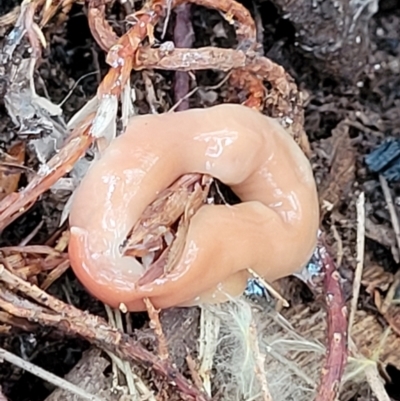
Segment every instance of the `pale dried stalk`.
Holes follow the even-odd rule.
[[[261,386],[263,401],[274,401],[271,395],[266,377],[265,366],[265,355],[260,351],[258,337],[257,329],[254,320],[252,319],[249,330],[249,332],[251,339],[250,343],[252,348],[256,363],[255,368],[255,372],[259,382]]]
[[[365,196],[363,191],[359,196],[357,200],[357,264],[353,284],[353,297],[351,303],[349,319],[348,326],[348,335],[350,336],[356,310],[357,310],[357,306],[359,295],[364,264],[365,236]]]
[[[76,395],[85,400],[90,401],[105,401],[100,398],[94,395],[88,393],[84,390],[77,386],[47,371],[17,356],[1,348],[0,349],[0,359],[5,360],[10,363],[40,378],[62,389],[70,392]]]
[[[220,326],[220,319],[213,313],[205,308],[201,308],[200,325],[199,348],[199,354],[198,358],[200,362],[200,365],[198,370],[198,374],[201,378],[203,383],[203,387],[209,397],[211,397],[211,375],[213,364],[213,359],[217,349]]]
[[[399,220],[391,194],[389,186],[386,179],[380,174],[379,178],[385,199],[389,212],[393,229],[394,230],[398,249],[400,252],[400,224]],[[394,281],[388,291],[380,309],[381,314],[386,314],[391,304],[396,291],[398,286],[400,282],[400,274],[398,271],[394,277]]]

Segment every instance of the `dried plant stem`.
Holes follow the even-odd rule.
[[[379,178],[382,189],[389,212],[394,232],[395,232],[396,240],[399,251],[400,251],[400,224],[396,210],[393,201],[390,191],[390,189],[386,179],[381,175],[379,175]]]
[[[265,365],[265,355],[260,351],[258,337],[257,328],[253,319],[250,325],[249,332],[251,340],[250,342],[256,362],[255,369],[256,376],[261,385],[263,401],[273,401],[269,388],[268,383],[266,378]]]
[[[340,266],[342,262],[344,254],[343,247],[343,242],[336,227],[335,223],[333,223],[331,227],[332,233],[336,243],[337,247],[336,258],[336,262],[338,266]]]
[[[45,192],[63,176],[72,169],[77,160],[81,158],[92,143],[94,139],[88,133],[92,116],[91,116],[71,133],[69,140],[59,152],[44,166],[43,171],[38,173],[24,189],[17,193],[12,193],[0,202],[0,232],[12,222],[28,210],[35,203],[39,196]]]
[[[340,276],[335,264],[321,237],[318,252],[323,265],[324,275],[324,291],[328,317],[327,332],[327,357],[321,375],[321,379],[317,394],[315,401],[332,401],[336,400],[347,359],[348,354],[347,345],[347,312],[340,283]]]
[[[394,205],[389,186],[386,179],[380,174],[379,178],[382,189],[389,212],[393,229],[394,230],[398,249],[400,252],[400,224],[398,216]],[[394,280],[388,291],[379,311],[384,315],[386,314],[391,304],[394,297],[396,291],[400,282],[400,270],[394,275]]]
[[[212,312],[205,308],[201,308],[200,325],[199,348],[199,354],[198,358],[200,362],[198,373],[202,380],[204,389],[210,398],[211,396],[211,375],[213,364],[214,355],[215,355],[217,347],[220,328],[220,319]]]
[[[125,375],[126,381],[130,396],[135,400],[139,400],[139,395],[135,383],[134,376],[132,370],[128,361],[123,361],[119,358],[113,355],[112,361],[113,379],[113,383],[114,387],[118,387],[118,369],[120,365],[115,363],[115,359],[118,359],[123,367],[124,368],[119,370]],[[113,309],[106,305],[105,307],[108,319],[111,326],[120,330],[123,331],[123,326],[121,316],[121,312],[117,309],[113,310]],[[108,354],[111,355],[111,353]]]
[[[40,307],[26,300],[21,301],[14,295],[15,301],[4,297],[5,291],[0,291],[0,308],[15,316],[27,319],[43,325],[55,327],[69,335],[78,335],[105,350],[113,353],[122,359],[132,362],[140,362],[152,368],[172,385],[177,387],[187,397],[200,401],[205,401],[209,399],[196,388],[174,367],[167,361],[163,361],[140,345],[134,342],[130,336],[118,330],[112,328],[101,318],[82,311],[53,297],[34,285],[23,280],[1,267],[0,272],[0,280],[7,284],[9,288],[20,291],[44,307]]]
[[[128,364],[129,369],[132,373],[135,380],[135,385],[138,390],[142,395],[141,399],[144,400],[152,401],[156,401],[156,399],[154,395],[148,388],[141,379],[140,377],[133,373],[129,365]],[[127,365],[123,363],[123,361],[114,354],[108,351],[105,351],[110,358],[113,364],[122,372],[126,375],[130,373],[125,370]]]
[[[263,80],[269,81],[276,92],[274,96],[270,96],[267,103],[268,112],[274,117],[279,118],[300,145],[305,153],[309,154],[310,150],[308,140],[303,127],[304,119],[301,94],[293,80],[286,72],[284,68],[265,57],[262,57],[251,51],[246,52],[232,49],[222,49],[211,47],[205,47],[198,49],[181,49],[167,50],[162,46],[156,49],[145,47],[138,50],[136,61],[134,68],[138,70],[148,68],[167,70],[189,71],[194,70],[214,69],[222,71],[232,71],[230,81],[233,86],[244,89],[248,92],[248,99],[245,104],[259,110],[263,109],[266,90],[263,85]]]
[[[371,389],[374,393],[379,401],[391,401],[384,386],[383,380],[380,376],[378,369],[377,363],[370,363],[365,366],[364,373],[368,383]],[[349,339],[349,346],[350,350],[354,357],[359,358],[364,358],[359,352],[356,345],[350,337]]]
[[[213,47],[205,47],[198,49],[182,49],[176,48],[171,51],[166,51],[162,45],[161,47],[157,49],[146,47],[139,49],[137,56],[137,62],[134,68],[138,70],[145,69],[150,69],[173,70],[185,71],[209,69],[214,69],[222,71],[229,71],[233,68],[243,67],[251,63],[248,59],[245,52],[239,50],[229,49],[220,49]]]
[[[348,326],[349,346],[351,353],[356,357],[361,357],[355,344],[351,338],[351,331],[358,302],[364,263],[365,233],[365,196],[363,191],[357,199],[357,265],[353,283],[353,297],[351,303],[351,307]],[[379,401],[389,401],[390,399],[385,389],[381,378],[380,378],[376,363],[372,364],[368,364],[365,368],[364,372],[368,383],[376,395]]]
[[[119,360],[122,366],[124,363],[120,359],[110,352],[106,352],[110,357],[112,361],[112,388],[115,389],[118,387],[119,383],[118,370],[118,366],[115,362],[115,359]],[[116,326],[115,320],[112,308],[107,305],[104,305],[106,311],[108,322],[112,327]]]
[[[363,191],[359,196],[357,200],[357,264],[353,284],[353,297],[351,303],[348,326],[348,334],[350,338],[350,336],[355,314],[357,309],[357,306],[359,295],[364,264],[365,235],[365,196]]]
[[[168,348],[167,341],[163,332],[161,324],[159,317],[159,311],[156,310],[151,302],[148,298],[144,298],[144,303],[145,303],[150,320],[150,324],[156,335],[158,339],[158,348],[159,356],[161,360],[167,360],[169,357],[169,353]]]
[[[175,9],[176,18],[174,30],[174,43],[176,48],[191,48],[193,44],[193,38],[194,34],[191,22],[191,4],[183,4]],[[180,71],[176,71],[173,85],[174,93],[174,100],[176,104],[176,111],[181,111],[189,109],[189,99],[187,95],[190,89],[190,77],[188,73]]]
[[[365,374],[368,382],[372,390],[376,396],[379,401],[392,401],[388,394],[386,390],[382,379],[380,376],[377,365],[376,363],[372,365],[367,365],[365,368]]]
[[[0,349],[0,359],[5,360],[10,363],[56,386],[60,388],[76,395],[85,400],[92,401],[105,401],[100,398],[96,396],[90,394],[85,391],[79,387],[49,372],[19,357],[1,348]]]

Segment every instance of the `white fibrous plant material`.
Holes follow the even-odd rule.
[[[33,76],[35,64],[35,60],[27,59],[22,59],[19,64],[12,66],[9,73],[10,84],[4,99],[7,111],[14,124],[19,128],[19,135],[27,135],[30,139],[28,143],[30,148],[34,151],[41,164],[45,164],[58,150],[61,146],[67,135],[66,126],[62,117],[62,109],[48,99],[37,95],[33,81]]]
[[[254,346],[254,337],[251,332],[252,326],[256,328],[259,352],[265,357],[265,378],[274,401],[294,400],[299,401],[308,401],[314,397],[318,383],[320,371],[325,350],[324,346],[316,341],[310,341],[297,334],[284,319],[272,310],[263,310],[250,304],[245,298],[235,301],[231,301],[221,305],[207,306],[208,310],[220,319],[220,333],[217,350],[214,359],[213,395],[222,400],[263,400],[260,378],[256,373],[258,356]],[[308,359],[307,370],[304,369],[304,358]],[[314,365],[314,369],[310,369],[310,363]]]
[[[90,131],[91,135],[98,139],[105,138],[108,145],[116,136],[117,131],[116,128],[116,123],[118,107],[118,98],[113,95],[105,95],[101,98],[97,112]]]
[[[84,119],[92,113],[97,112],[91,129],[91,135],[93,135],[98,139],[105,138],[107,145],[117,136],[117,122],[118,100],[117,96],[105,96],[100,99],[96,95],[86,103],[71,119],[68,123],[68,129],[75,129]],[[98,159],[99,155],[95,147],[92,161],[85,158],[78,161],[74,166],[70,173],[70,177],[63,182],[53,188],[53,190],[62,189],[68,189],[73,192],[64,207],[60,223],[60,225],[64,223],[69,215],[74,193],[77,187],[94,161]],[[124,88],[124,94],[122,103],[123,119],[126,125],[128,119],[134,114],[134,109],[133,105],[134,97],[134,91],[130,89],[129,83]]]
[[[63,209],[59,225],[61,226],[68,218],[74,194],[76,189],[83,178],[86,174],[92,162],[85,158],[82,158],[75,163],[74,167],[71,171],[68,178],[63,178],[56,183],[52,188],[52,191],[55,192],[61,190],[67,190],[72,192],[66,203]]]
[[[350,25],[349,32],[352,32],[361,16],[363,16],[367,22],[378,10],[378,0],[350,0],[350,6],[353,11],[352,20]],[[364,30],[368,30],[367,23]]]
[[[72,130],[79,126],[79,124],[83,122],[89,115],[96,112],[99,106],[100,102],[99,98],[96,95],[85,103],[85,105],[74,114],[68,122],[68,129]]]
[[[123,131],[127,128],[128,122],[130,118],[137,114],[134,105],[136,101],[136,93],[135,89],[130,87],[130,79],[124,87],[121,98],[121,118]]]

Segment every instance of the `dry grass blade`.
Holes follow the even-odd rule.
[[[400,250],[400,225],[396,210],[393,201],[390,191],[390,189],[386,179],[381,175],[380,174],[379,178],[385,199],[389,212],[394,232],[395,232],[396,240],[398,249]]]
[[[351,335],[351,330],[353,325],[355,313],[357,309],[357,305],[359,296],[361,282],[364,264],[365,233],[365,196],[363,191],[358,198],[357,203],[357,264],[353,284],[353,297],[351,302],[351,306],[349,318],[348,328],[349,336]]]
[[[365,231],[365,196],[363,192],[359,196],[357,202],[357,263],[355,275],[353,283],[353,297],[351,303],[351,308],[348,325],[350,349],[355,356],[360,356],[356,346],[351,338],[351,333],[358,302],[364,263]],[[390,399],[383,385],[382,380],[379,376],[379,374],[376,363],[365,366],[365,376],[371,388],[377,396],[379,401],[389,401]]]
[[[260,350],[258,339],[258,334],[256,326],[254,320],[251,323],[249,331],[251,338],[251,344],[256,362],[255,371],[256,369],[256,376],[260,383],[262,391],[262,395],[263,401],[273,401],[269,388],[268,383],[266,378],[265,367],[265,356]]]
[[[132,369],[128,361],[123,361],[114,354],[108,352],[108,354],[112,360],[113,380],[113,389],[118,389],[119,381],[119,374],[118,370],[124,374],[126,379],[126,383],[128,388],[129,394],[133,400],[140,400],[139,387],[140,386],[136,386],[136,382],[141,382],[141,380],[134,374]],[[112,327],[120,330],[124,331],[121,313],[118,309],[113,309],[106,305],[105,306],[106,311],[108,318],[108,320]],[[149,393],[149,390],[142,383],[142,387],[146,388],[146,393]]]

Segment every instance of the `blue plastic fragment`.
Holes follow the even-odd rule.
[[[267,291],[265,287],[255,279],[249,279],[247,283],[247,286],[245,290],[244,295],[250,297],[254,296],[257,297],[266,297],[267,293]]]
[[[365,161],[370,171],[381,174],[389,181],[391,182],[400,180],[400,139],[389,139],[385,141],[374,150],[370,154],[365,157]]]

